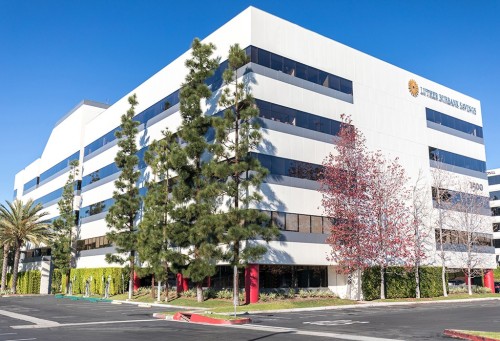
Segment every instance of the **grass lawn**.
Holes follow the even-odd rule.
[[[473,335],[478,336],[487,337],[500,340],[500,332],[494,332],[476,331],[467,331],[463,330],[465,331],[460,331],[462,332]]]
[[[471,296],[466,293],[459,294],[450,294],[446,297],[442,296],[430,298],[423,298],[419,299],[413,298],[400,298],[396,299],[374,300],[369,302],[410,302],[433,301],[441,301],[450,300],[463,299],[486,298],[500,298],[500,294],[491,293],[481,294],[474,294]]]

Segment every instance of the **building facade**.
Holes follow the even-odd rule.
[[[496,261],[498,265],[500,262],[500,169],[487,170],[489,189],[490,199],[490,203],[492,219],[493,239],[493,245],[495,249]]]
[[[483,195],[487,198],[487,182],[480,101],[358,51],[257,9],[250,7],[203,40],[216,44],[216,55],[221,57],[221,65],[209,82],[215,97],[207,107],[208,116],[222,110],[214,105],[222,84],[221,78],[230,45],[237,43],[246,50],[252,61],[238,72],[248,80],[260,111],[264,141],[255,154],[271,174],[260,189],[265,199],[256,208],[267,211],[282,230],[279,240],[270,242],[267,254],[249,270],[261,288],[294,286],[299,287],[328,287],[342,297],[349,296],[350,286],[345,275],[337,273],[335,264],[328,260],[330,248],[325,242],[331,223],[321,210],[321,196],[316,177],[323,160],[334,148],[334,136],[338,132],[342,114],[350,115],[354,123],[365,135],[368,149],[381,151],[390,158],[398,157],[410,177],[415,180],[421,173],[428,184],[427,200],[432,209],[432,173],[435,169],[485,189]],[[68,174],[68,162],[78,158],[81,166],[78,193],[79,218],[76,267],[107,267],[104,256],[114,250],[105,237],[107,230],[104,218],[113,201],[112,195],[118,170],[113,160],[118,149],[114,133],[119,126],[121,116],[129,107],[127,97],[135,92],[139,102],[135,119],[140,122],[138,141],[142,179],[149,173],[142,157],[149,143],[160,136],[165,127],[175,131],[181,122],[178,101],[179,88],[186,74],[184,62],[191,55],[188,51],[110,106],[85,100],[58,123],[52,133],[41,157],[17,174],[15,180],[15,197],[22,199],[32,198],[42,203],[52,218],[57,216],[57,203]],[[484,225],[483,269],[491,269],[496,266],[493,254],[491,223]],[[450,267],[459,268],[460,250],[452,246],[458,240],[451,238],[445,240]],[[428,264],[438,265],[433,227],[431,226]],[[225,287],[226,270],[221,266],[220,274],[211,281]],[[457,191],[458,187],[451,184],[446,190]],[[141,182],[141,194],[146,190]],[[460,225],[449,230],[461,230]]]

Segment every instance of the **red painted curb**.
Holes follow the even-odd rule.
[[[473,341],[498,341],[498,339],[494,339],[489,337],[478,336],[469,334],[461,331],[455,330],[450,330],[446,329],[443,333],[444,335],[456,338]]]
[[[231,320],[227,320],[215,318],[210,317],[192,313],[184,313],[178,312],[173,316],[173,320],[180,321],[195,323],[201,323],[221,325],[239,325],[244,324],[251,323],[251,319],[247,318],[243,318]]]

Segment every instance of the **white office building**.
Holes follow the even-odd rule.
[[[500,263],[500,169],[487,170],[489,188],[490,200],[491,213],[492,217],[493,239],[493,245],[495,249],[496,260],[497,264]]]
[[[242,68],[253,79],[251,89],[260,110],[265,142],[256,153],[262,164],[269,168],[271,174],[261,188],[265,199],[258,208],[269,211],[282,230],[280,239],[270,242],[268,252],[252,269],[261,288],[293,286],[302,287],[327,287],[345,298],[349,289],[345,275],[337,273],[335,264],[327,260],[331,248],[325,243],[330,222],[321,209],[321,196],[314,172],[294,172],[295,167],[319,168],[326,155],[334,150],[334,136],[338,131],[341,114],[350,115],[354,123],[365,135],[368,149],[381,151],[389,157],[397,157],[414,180],[421,171],[429,184],[428,201],[432,206],[431,171],[436,168],[484,188],[484,196],[488,196],[481,108],[478,100],[385,62],[255,8],[250,7],[204,39],[216,45],[216,55],[221,57],[221,66],[209,81],[215,96],[220,92],[222,71],[229,46],[238,43],[247,50],[252,62]],[[15,196],[20,199],[34,198],[42,203],[52,218],[58,216],[57,203],[68,175],[68,161],[76,159],[80,160],[79,214],[77,267],[108,267],[103,257],[114,250],[105,237],[107,230],[104,218],[112,202],[114,183],[119,174],[113,160],[118,149],[114,133],[120,124],[120,117],[129,109],[128,96],[135,93],[139,102],[136,119],[140,121],[138,141],[141,173],[148,172],[142,159],[144,148],[155,139],[159,139],[164,128],[175,130],[180,123],[178,93],[186,72],[184,62],[191,54],[187,51],[112,105],[84,101],[57,122],[40,157],[18,173],[15,178]],[[491,242],[493,232],[489,221],[484,228],[484,239],[489,240],[480,251],[485,256],[484,269],[497,267]],[[461,251],[452,245],[460,240],[451,237],[445,241],[449,255],[449,267],[460,267],[454,254]],[[212,284],[222,286],[230,270],[221,268],[220,274],[212,279]],[[25,265],[48,251],[42,248],[27,254]],[[427,262],[432,265],[439,265],[432,231],[433,249]],[[460,225],[449,229],[459,231]],[[452,193],[457,188],[445,188]]]

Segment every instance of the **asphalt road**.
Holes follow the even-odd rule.
[[[56,340],[87,341],[110,340],[108,341],[147,340],[284,340],[288,341],[303,340],[354,340],[367,341],[400,340],[451,340],[441,335],[444,328],[500,331],[500,301],[484,301],[469,303],[443,303],[435,304],[329,310],[302,312],[274,313],[249,315],[253,321],[251,325],[229,327],[200,325],[153,319],[152,313],[169,310],[165,308],[143,308],[133,305],[114,305],[107,303],[94,303],[64,299],[56,299],[52,296],[0,298],[0,341]]]

